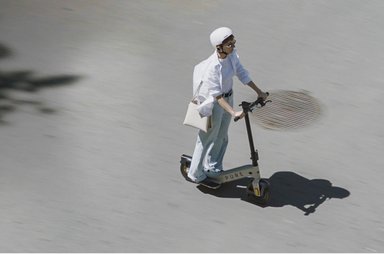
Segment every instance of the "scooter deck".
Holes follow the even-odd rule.
[[[208,178],[205,179],[201,182],[198,183],[198,185],[201,185],[211,189],[217,189],[221,187],[221,184],[219,183],[214,182]]]

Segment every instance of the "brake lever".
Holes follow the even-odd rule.
[[[261,105],[259,106],[261,107],[257,107],[259,108],[264,107],[268,102],[272,102],[272,100],[265,100],[267,101],[263,101],[257,104]]]
[[[254,103],[253,102],[249,108],[249,111],[252,112],[253,108],[257,107],[258,108],[264,107],[268,102],[273,102],[270,100],[265,100],[265,101],[261,99],[263,98],[259,97]],[[270,94],[268,93],[267,93],[268,95]]]

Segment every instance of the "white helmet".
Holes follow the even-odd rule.
[[[212,46],[216,48],[217,45],[221,45],[224,40],[233,34],[231,29],[227,27],[222,27],[215,29],[210,35],[210,41],[212,45]]]

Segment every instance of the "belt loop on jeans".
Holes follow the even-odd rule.
[[[232,89],[227,93],[225,93],[221,96],[226,97],[230,97],[232,95],[233,91]]]

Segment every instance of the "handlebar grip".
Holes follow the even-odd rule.
[[[234,120],[236,123],[239,119],[240,121],[240,116],[239,118],[238,116],[234,118]]]

